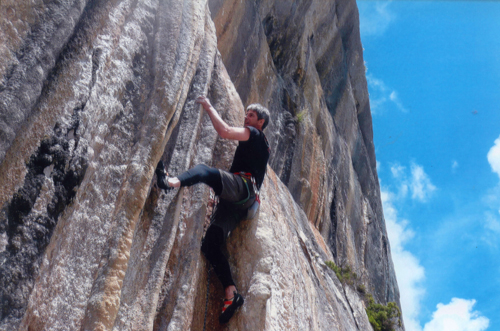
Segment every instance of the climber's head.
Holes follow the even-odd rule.
[[[252,126],[258,128],[256,129],[264,130],[267,126],[269,122],[270,118],[270,114],[268,109],[259,104],[252,104],[247,107],[247,114],[245,120],[245,126]],[[253,115],[248,113],[253,112],[256,116],[256,119],[252,119]]]

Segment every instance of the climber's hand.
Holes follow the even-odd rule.
[[[202,105],[205,110],[211,109],[209,108],[212,107],[212,106],[209,99],[205,96],[201,95],[203,96],[200,96],[196,99],[196,103],[198,103]]]

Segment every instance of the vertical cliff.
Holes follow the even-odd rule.
[[[258,219],[244,222],[229,238],[228,249],[236,281],[247,302],[226,328],[244,330],[370,330],[361,295],[351,286],[341,283],[325,261],[351,267],[378,302],[400,301],[381,206],[357,10],[355,0],[262,1],[212,0],[85,0],[49,1],[34,0],[30,2],[2,1],[0,11],[0,237],[0,330],[202,330],[204,320],[207,277],[211,277],[207,319],[207,330],[225,329],[216,322],[223,292],[213,273],[207,273],[206,263],[199,250],[210,191],[202,185],[164,193],[155,186],[154,167],[161,158],[174,175],[198,163],[228,169],[236,143],[219,139],[207,116],[194,101],[199,94],[207,94],[224,119],[232,125],[242,125],[245,105],[257,101],[270,108],[272,120],[266,131],[273,151],[262,191],[263,202]]]

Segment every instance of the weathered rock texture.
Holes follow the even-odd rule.
[[[21,1],[7,0],[0,2],[0,330],[202,330],[204,321],[207,275],[211,278],[206,330],[222,330],[217,321],[223,289],[199,252],[210,190],[201,185],[164,194],[154,184],[154,167],[161,158],[175,175],[200,162],[228,169],[236,144],[219,139],[208,118],[194,100],[199,94],[207,94],[228,124],[241,125],[244,117],[243,105],[258,101],[271,109],[272,121],[266,132],[273,150],[263,190],[259,219],[245,222],[229,236],[228,247],[237,284],[247,301],[226,328],[242,330],[371,330],[360,295],[353,288],[342,284],[324,262],[328,260],[353,268],[378,302],[400,301],[380,201],[357,9],[354,0],[261,1],[215,0],[112,0]]]

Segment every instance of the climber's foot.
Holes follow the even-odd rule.
[[[160,160],[157,165],[155,172],[157,176],[157,183],[158,187],[167,191],[171,190],[174,187],[172,187],[167,183],[170,178],[166,172],[165,171],[164,165],[162,161]]]
[[[219,320],[220,324],[224,324],[228,322],[232,316],[233,316],[237,309],[243,305],[244,301],[243,297],[238,293],[237,292],[233,292],[234,294],[234,298],[227,300],[227,298],[224,302],[224,306],[222,310],[222,312],[219,318]]]

